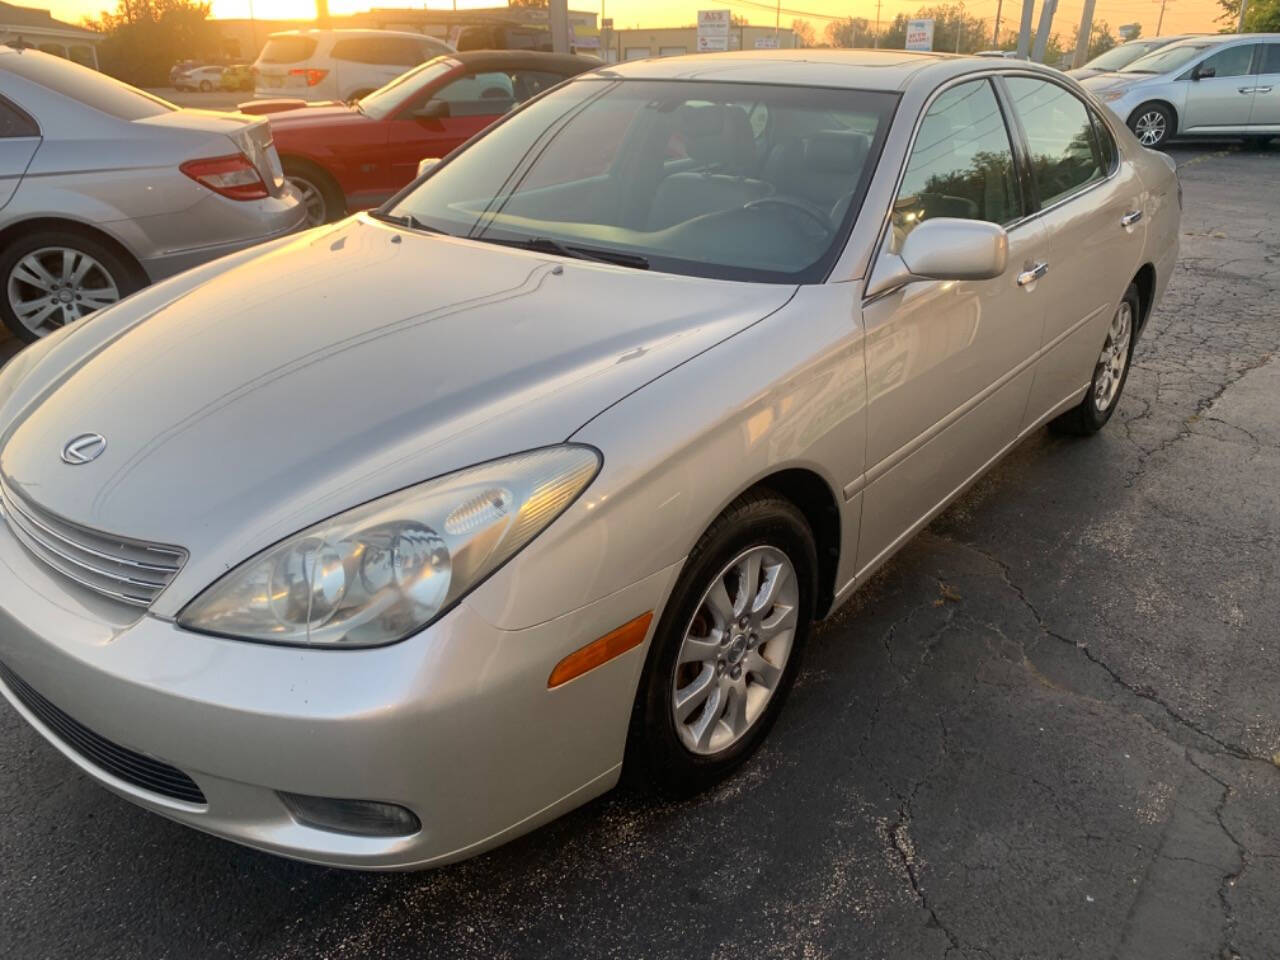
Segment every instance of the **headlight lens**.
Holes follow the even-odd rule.
[[[239,638],[287,644],[351,647],[372,646],[398,641],[423,628],[549,525],[593,479],[600,466],[600,455],[588,446],[564,445],[529,452],[471,468],[383,497],[296,534],[246,562],[206,590],[181,613],[177,621],[185,628]]]
[[[1104,102],[1113,102],[1120,99],[1125,95],[1127,91],[1121,90],[1117,90],[1113,91],[1109,91],[1099,94],[1100,99]]]

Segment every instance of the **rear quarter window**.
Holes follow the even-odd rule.
[[[307,60],[314,54],[317,44],[316,39],[304,37],[276,37],[268,40],[259,58],[261,63],[278,64],[296,63]]]
[[[0,96],[0,139],[32,137],[40,136],[36,122],[23,111]]]

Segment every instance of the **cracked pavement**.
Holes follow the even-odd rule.
[[[96,787],[0,706],[0,931],[13,957],[411,957],[1012,958],[1265,958],[1280,955],[1280,588],[1280,191],[1280,143],[1266,151],[1208,145],[1176,148],[1186,194],[1182,264],[1142,339],[1117,418],[1087,441],[1036,433],[930,527],[813,637],[795,691],[764,750],[728,784],[690,803],[668,803],[621,789],[504,848],[467,863],[417,875],[359,875],[292,864],[198,834],[137,809]]]

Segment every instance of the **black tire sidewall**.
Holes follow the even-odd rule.
[[[127,262],[112,248],[90,236],[71,230],[42,230],[22,236],[0,251],[0,319],[14,336],[29,343],[39,339],[18,320],[8,301],[8,284],[11,272],[19,260],[35,250],[47,247],[64,247],[84,253],[95,259],[109,273],[122,299],[144,286],[138,270]]]
[[[686,796],[710,787],[746,760],[764,739],[784,704],[798,670],[805,641],[811,625],[816,594],[816,548],[802,513],[789,502],[775,496],[757,496],[735,502],[709,529],[693,552],[668,600],[650,646],[636,704],[628,752],[628,766],[641,769],[649,783],[670,796]],[[800,590],[800,615],[784,674],[763,715],[742,739],[719,753],[708,756],[692,754],[680,740],[672,711],[671,698],[676,662],[685,631],[713,577],[734,558],[753,546],[768,545],[785,552],[795,568]]]
[[[291,178],[303,179],[314,185],[319,192],[325,204],[324,223],[332,222],[342,216],[346,209],[345,198],[334,180],[324,169],[306,161],[291,158],[282,160],[282,168],[286,179]]]

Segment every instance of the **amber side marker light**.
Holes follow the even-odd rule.
[[[651,610],[568,655],[558,663],[551,673],[548,682],[548,688],[555,688],[595,668],[641,644],[647,634],[653,615]]]

